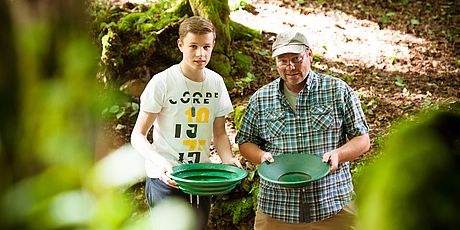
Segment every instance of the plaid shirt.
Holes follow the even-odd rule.
[[[251,98],[236,138],[236,143],[250,142],[256,144],[265,151],[271,152],[274,156],[286,153],[304,153],[320,156],[345,144],[347,139],[364,134],[369,130],[358,98],[351,88],[340,79],[310,71],[306,85],[302,91],[298,94],[295,112],[289,105],[283,93],[283,80],[279,78],[271,83],[259,89]],[[285,188],[261,179],[258,201],[258,208],[271,217],[290,223],[299,223],[321,221],[338,213],[352,198],[354,194],[349,162],[340,163],[338,170],[319,180],[309,183],[306,187],[296,188]]]

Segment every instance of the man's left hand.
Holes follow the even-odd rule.
[[[329,162],[331,166],[330,173],[334,172],[338,169],[339,159],[339,152],[335,150],[328,152],[323,155],[323,157],[322,161],[325,163]]]

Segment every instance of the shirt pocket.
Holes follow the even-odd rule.
[[[284,112],[278,111],[267,111],[265,115],[266,119],[265,120],[265,124],[263,124],[262,130],[264,130],[265,131],[261,134],[267,138],[265,139],[271,139],[279,137],[283,134],[285,127],[285,125]]]
[[[332,111],[333,111],[332,106],[325,105],[321,105],[319,106],[315,106],[310,109],[311,119],[311,120],[314,130],[325,130],[329,128],[333,122],[334,118],[333,120]]]

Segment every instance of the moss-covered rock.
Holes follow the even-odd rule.
[[[213,53],[212,56],[210,63],[208,65],[209,68],[215,71],[221,75],[225,78],[229,77],[230,76],[232,65],[231,67],[230,60],[226,55],[218,53]]]

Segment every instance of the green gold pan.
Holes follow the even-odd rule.
[[[274,156],[274,162],[270,163],[264,162],[258,167],[258,173],[261,178],[284,187],[294,188],[295,187],[302,187],[313,181],[320,179],[328,174],[330,169],[330,165],[322,162],[322,158],[318,156],[309,154],[281,154],[283,155]]]
[[[208,163],[194,163],[190,164],[186,164],[175,166],[173,168],[172,178],[184,192],[194,195],[218,195],[228,193],[247,176],[247,172],[245,170],[232,165]]]

